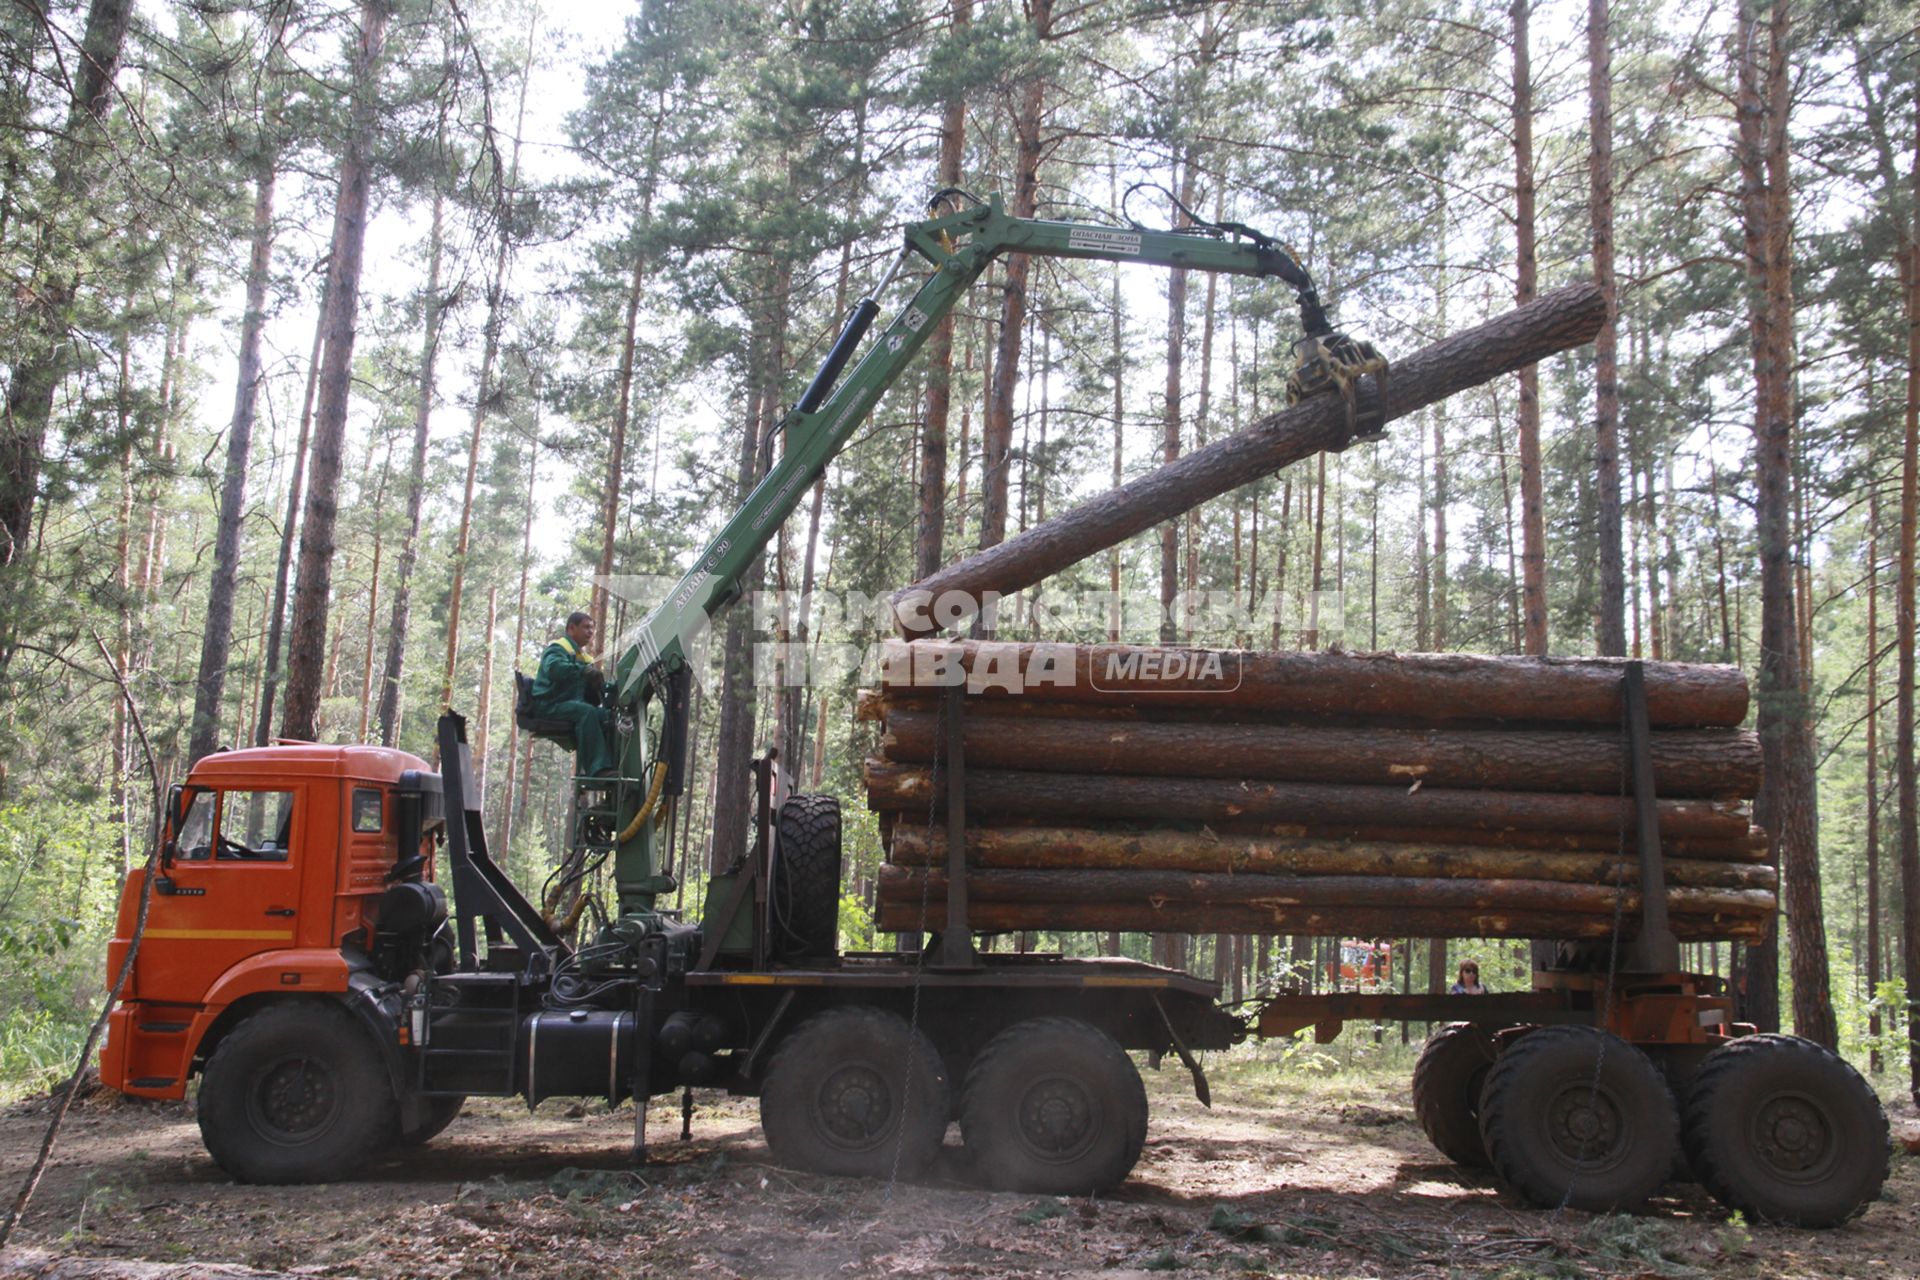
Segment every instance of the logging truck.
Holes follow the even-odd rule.
[[[125,882],[108,967],[132,964],[101,1055],[104,1080],[133,1096],[181,1099],[197,1077],[196,1113],[207,1151],[236,1180],[277,1184],[345,1178],[386,1148],[430,1142],[472,1096],[634,1099],[636,1153],[645,1147],[646,1098],[680,1092],[684,1128],[695,1088],[757,1096],[768,1148],[783,1163],[824,1173],[886,1177],[924,1170],[956,1121],[968,1164],[988,1187],[1087,1195],[1125,1180],[1140,1155],[1150,1118],[1136,1055],[1177,1059],[1209,1102],[1202,1055],[1258,1036],[1333,1035],[1350,1019],[1438,1021],[1414,1075],[1415,1111],[1438,1148],[1464,1165],[1490,1165],[1513,1192],[1537,1204],[1629,1209],[1684,1166],[1726,1204],[1764,1220],[1831,1226],[1863,1210],[1886,1176],[1887,1128],[1875,1096],[1841,1059],[1813,1045],[1740,1026],[1723,982],[1680,971],[1666,894],[1642,669],[1622,667],[1610,696],[1627,714],[1621,750],[1632,762],[1638,897],[1600,938],[1566,947],[1527,992],[1462,1000],[1374,992],[1280,993],[1249,1017],[1221,1006],[1217,984],[1145,962],[985,952],[970,908],[969,813],[991,790],[969,778],[970,712],[963,686],[934,692],[921,797],[927,861],[898,929],[932,931],[885,952],[840,949],[841,816],[833,797],[793,793],[776,752],[752,762],[752,842],[707,879],[698,920],[662,904],[680,885],[669,820],[685,789],[693,638],[737,593],[742,575],[969,283],[1003,252],[1126,261],[1280,278],[1297,291],[1304,333],[1294,445],[1275,447],[1287,424],[1260,427],[1263,467],[1291,449],[1342,447],[1433,395],[1433,381],[1387,370],[1373,350],[1334,333],[1300,264],[1269,236],[1204,219],[1182,232],[1009,218],[999,203],[943,193],[881,286],[860,303],[783,426],[787,447],[667,598],[639,623],[608,684],[622,762],[615,777],[574,779],[563,889],[578,894],[593,871],[609,867],[616,900],[577,940],[523,895],[489,853],[464,718],[450,711],[437,722],[438,766],[389,748],[292,743],[212,754],[170,796],[155,860]],[[917,260],[926,278],[841,382],[896,273]],[[1126,512],[1053,547],[1071,557],[1138,518]],[[527,731],[572,745],[524,701],[515,713]],[[1338,936],[1361,931],[1337,905],[1314,928]],[[1212,485],[1205,459],[1181,483]],[[1555,327],[1518,323],[1531,341]]]

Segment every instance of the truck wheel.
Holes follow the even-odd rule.
[[[1480,1130],[1492,1167],[1508,1187],[1541,1208],[1565,1206],[1596,1212],[1632,1209],[1659,1188],[1672,1168],[1678,1127],[1676,1107],[1665,1080],[1646,1055],[1619,1038],[1590,1027],[1567,1025],[1541,1028],[1519,1038],[1489,1067],[1480,1103]]]
[[[769,1063],[760,1101],[761,1120],[772,1154],[783,1163],[821,1173],[874,1177],[916,1174],[930,1163],[943,1142],[949,1115],[949,1087],[940,1054],[929,1038],[894,1014],[870,1008],[846,1007],[815,1014],[782,1041]]]
[[[349,1174],[397,1131],[397,1110],[388,1077],[366,1035],[343,1008],[318,1001],[276,1003],[246,1018],[226,1035],[205,1065],[196,1107],[204,1145],[219,1165],[240,1182],[276,1184],[334,1180]]]
[[[1479,1128],[1479,1101],[1485,1078],[1496,1056],[1490,1036],[1475,1024],[1462,1022],[1438,1026],[1429,1036],[1416,1063],[1412,1078],[1412,1098],[1416,1117],[1433,1145],[1453,1163],[1467,1168],[1484,1169],[1489,1163]]]
[[[1888,1125],[1877,1096],[1850,1064],[1814,1042],[1788,1035],[1760,1034],[1737,1038],[1708,1055],[1687,1089],[1682,1136],[1690,1164],[1707,1190],[1724,1204],[1758,1220],[1800,1227],[1832,1227],[1852,1219],[1877,1197],[1888,1174]]]
[[[466,1100],[463,1095],[437,1097],[418,1097],[402,1103],[399,1108],[396,1141],[397,1145],[404,1148],[424,1146],[441,1133],[459,1116]]]
[[[1084,1022],[1063,1018],[1039,1018],[1014,1025],[993,1038],[976,1057],[965,1081],[960,1118],[964,1141],[982,1178],[993,1188],[1048,1194],[1091,1194],[1123,1182],[1139,1158],[1145,1142],[1148,1108],[1144,1087],[1133,1061],[1108,1034]]]
[[[778,856],[772,876],[772,944],[777,957],[789,961],[833,956],[837,951],[841,877],[841,816],[837,797],[823,794],[794,795],[782,805],[778,815]]]

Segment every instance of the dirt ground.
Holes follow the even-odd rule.
[[[1173,1270],[1285,1277],[1906,1277],[1920,1274],[1920,1161],[1897,1151],[1884,1201],[1844,1230],[1813,1232],[1752,1227],[1731,1219],[1694,1186],[1676,1186],[1640,1216],[1608,1218],[1527,1210],[1502,1195],[1489,1177],[1452,1168],[1428,1147],[1411,1114],[1403,1071],[1309,1076],[1240,1056],[1210,1064],[1216,1106],[1203,1110],[1178,1067],[1146,1073],[1154,1107],[1147,1149],[1132,1178],[1112,1195],[1088,1201],[987,1192],[970,1183],[956,1135],[930,1176],[901,1186],[792,1173],[770,1162],[752,1100],[707,1098],[695,1108],[692,1141],[680,1142],[678,1104],[655,1101],[647,1162],[629,1163],[632,1111],[547,1103],[535,1115],[503,1102],[479,1101],[433,1146],[384,1158],[357,1183],[283,1189],[236,1186],[204,1155],[189,1106],[138,1104],[102,1093],[71,1114],[54,1164],[0,1269],[0,1276],[595,1277],[1047,1276],[1119,1278]],[[0,1113],[0,1174],[9,1200],[45,1128],[46,1103],[25,1102]],[[1904,1104],[1893,1112],[1896,1137],[1920,1137],[1920,1119]]]

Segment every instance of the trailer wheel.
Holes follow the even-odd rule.
[[[777,818],[779,856],[775,862],[772,882],[773,950],[781,959],[790,961],[831,956],[837,952],[841,870],[841,816],[837,797],[823,794],[794,795],[782,805]]]
[[[940,1054],[928,1037],[893,1014],[869,1008],[843,1007],[813,1015],[782,1041],[769,1063],[760,1101],[761,1120],[772,1154],[783,1163],[823,1173],[875,1177],[917,1173],[931,1161],[944,1140],[950,1107],[949,1086]]]
[[[344,1008],[317,1000],[273,1004],[241,1021],[222,1040],[205,1067],[198,1094],[197,1113],[204,1144],[217,1163],[239,1182],[274,1184],[325,1181],[345,1177],[395,1134],[399,1120],[389,1081],[370,1040]]]
[[[433,1097],[419,1097],[400,1105],[395,1143],[404,1148],[424,1146],[441,1133],[459,1116],[466,1100],[464,1095]]]
[[[1133,1061],[1108,1034],[1086,1023],[1066,1018],[1040,1018],[1016,1024],[993,1038],[975,1059],[966,1077],[960,1117],[963,1139],[982,1178],[993,1188],[1049,1194],[1091,1194],[1118,1184],[1129,1175],[1144,1146],[1149,1111],[1144,1087]]]
[[[1634,1208],[1660,1187],[1672,1168],[1678,1125],[1675,1103],[1664,1078],[1645,1054],[1617,1037],[1589,1026],[1549,1026],[1524,1034],[1499,1056],[1487,1073],[1480,1104],[1480,1132],[1493,1169],[1508,1187],[1539,1207],[1568,1207],[1599,1212]]]
[[[1877,1197],[1888,1174],[1889,1145],[1887,1120],[1876,1095],[1851,1064],[1816,1043],[1789,1035],[1761,1034],[1737,1038],[1707,1056],[1688,1088],[1682,1134],[1690,1164],[1707,1190],[1726,1205],[1758,1220],[1800,1227],[1832,1227],[1852,1219]]]
[[[1437,1026],[1429,1036],[1416,1063],[1412,1078],[1412,1098],[1416,1117],[1433,1145],[1452,1162],[1467,1168],[1484,1169],[1490,1164],[1479,1128],[1479,1102],[1484,1080],[1496,1056],[1491,1037],[1475,1024],[1462,1022]]]

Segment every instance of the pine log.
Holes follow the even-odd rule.
[[[1619,733],[1575,730],[1453,730],[1118,722],[1067,717],[1023,719],[1015,733],[990,719],[965,720],[963,742],[968,766],[1098,775],[1107,773],[1362,784],[1619,794],[1628,789],[1629,755]],[[1650,736],[1657,794],[1663,797],[1752,797],[1759,786],[1760,754],[1757,736],[1743,729],[1658,731]],[[943,748],[944,727],[939,714],[898,710],[887,716],[882,755],[897,762],[931,762]]]
[[[1615,932],[1612,914],[1478,911],[1467,909],[1250,906],[1131,900],[1058,904],[970,903],[969,926],[976,932],[1038,931],[1287,934],[1298,936],[1603,939]],[[1680,940],[1757,942],[1768,936],[1772,921],[1764,916],[1720,917],[1674,914],[1670,925]],[[930,891],[924,909],[917,894],[879,900],[874,918],[877,929],[889,932],[943,928],[945,908],[944,894]],[[1639,917],[1627,912],[1618,921],[1622,940],[1638,933]]]
[[[1550,831],[1391,827],[1366,824],[1314,825],[1228,818],[1212,822],[1176,822],[1088,820],[1064,825],[1118,835],[1156,832],[1213,842],[1229,837],[1342,844],[1430,845],[1573,854],[1608,854],[1617,858],[1638,859],[1636,832]],[[1661,847],[1667,859],[1756,864],[1767,861],[1767,837],[1763,829],[1754,826],[1737,838],[1663,838]],[[884,847],[891,847],[894,825],[926,827],[927,815],[880,809],[876,814]],[[995,818],[990,829],[1061,828],[1061,820],[1044,816],[1001,815]]]
[[[1553,881],[1597,885],[1638,884],[1639,863],[1606,854],[1494,849],[1458,845],[1354,843],[1318,840],[1253,838],[1170,831],[1117,831],[1089,828],[1038,827],[971,828],[966,836],[968,866],[991,870],[1149,870],[1193,872],[1323,875]],[[1669,885],[1771,891],[1777,888],[1777,874],[1770,866],[1676,858],[1664,861]],[[945,866],[945,830],[898,823],[892,830],[888,847],[892,864],[908,867]]]
[[[1220,439],[944,569],[896,595],[896,612],[906,632],[931,630],[935,624],[925,608],[902,607],[957,591],[978,602],[990,593],[1008,594],[1037,582],[1161,522],[1315,453],[1345,448],[1351,441],[1346,408],[1339,396],[1318,396],[1257,421],[1250,429]],[[1372,378],[1362,380],[1363,408],[1378,404],[1388,421],[1592,339],[1605,317],[1605,302],[1596,286],[1584,282],[1550,293],[1493,319],[1393,361],[1382,404]]]
[[[965,793],[970,824],[995,825],[1010,817],[1044,818],[1059,823],[1094,821],[1197,822],[1252,821],[1315,827],[1365,824],[1412,829],[1617,833],[1633,830],[1634,802],[1618,796],[1273,782],[967,769]],[[1738,841],[1748,837],[1751,812],[1744,803],[1722,800],[1662,799],[1656,803],[1661,837]],[[930,769],[869,758],[865,767],[869,807],[918,815],[944,812],[944,794],[935,794]]]
[[[1623,725],[1623,660],[1462,654],[1419,654],[1175,649],[1137,646],[889,639],[882,645],[881,682],[884,700],[926,697],[963,678],[982,704],[1007,697],[1038,702],[1209,710],[1226,707],[1278,712],[1301,717],[1382,717],[1399,723],[1500,722],[1595,725],[1618,731]],[[1650,724],[1655,728],[1740,727],[1749,702],[1746,676],[1737,666],[1645,662]]]
[[[1330,907],[1454,909],[1482,912],[1612,915],[1639,912],[1639,891],[1631,887],[1544,881],[1350,875],[1297,876],[1140,870],[978,871],[967,875],[969,903],[1017,903],[1029,905],[1069,905],[1093,902],[1181,902],[1258,908]],[[1770,914],[1777,907],[1777,896],[1770,890],[1669,887],[1670,910],[1691,915],[1757,916]],[[901,867],[881,866],[879,881],[881,899],[922,896],[921,880],[931,875],[928,893],[945,899],[946,875]]]

